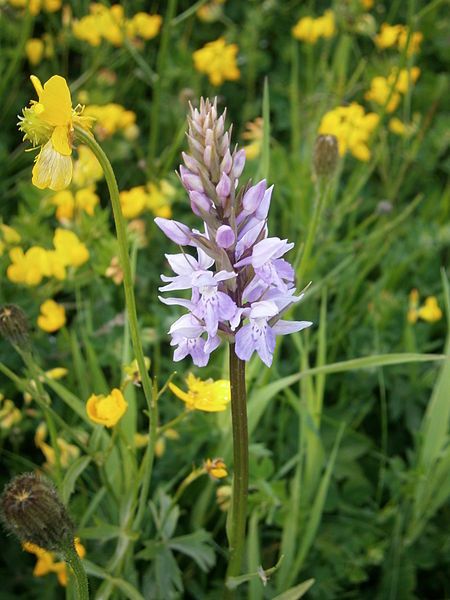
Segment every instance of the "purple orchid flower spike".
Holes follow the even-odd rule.
[[[228,340],[235,343],[235,352],[241,360],[248,361],[255,351],[267,366],[271,365],[277,336],[299,331],[311,325],[309,321],[281,321],[281,314],[291,305],[301,299],[295,295],[294,270],[284,256],[295,245],[277,237],[268,237],[267,219],[273,188],[267,186],[266,179],[239,189],[238,180],[246,163],[244,150],[230,149],[231,130],[225,131],[225,114],[218,116],[216,102],[202,99],[199,110],[191,108],[188,133],[189,152],[183,154],[184,163],[179,170],[180,180],[188,193],[193,213],[204,221],[204,234],[176,221],[159,218],[154,220],[168,238],[181,246],[193,246],[197,248],[197,258],[185,253],[165,255],[176,276],[162,276],[164,284],[159,291],[191,290],[191,298],[160,298],[165,304],[182,306],[189,311],[172,325],[169,332],[175,349],[174,360],[180,360],[189,354],[198,367],[207,364],[211,352],[219,346],[221,333],[225,334]]]

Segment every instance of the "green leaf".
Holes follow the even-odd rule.
[[[263,179],[268,180],[269,176],[270,160],[270,99],[268,79],[266,77],[264,81],[263,102],[262,117],[263,115],[263,136],[261,156],[256,177],[255,176],[256,181]]]
[[[309,579],[302,583],[289,589],[273,598],[273,600],[297,600],[300,598],[311,588],[315,581],[314,579]]]
[[[178,551],[192,558],[204,572],[208,572],[215,563],[215,553],[211,546],[211,534],[202,529],[191,534],[185,535],[169,540],[168,544],[171,549]]]
[[[78,530],[78,534],[81,538],[90,539],[97,539],[104,540],[113,539],[119,537],[123,534],[123,530],[118,526],[105,523],[96,526],[83,528]]]
[[[70,497],[73,492],[75,485],[76,481],[83,471],[84,471],[91,461],[91,457],[87,456],[82,456],[75,460],[68,468],[63,481],[61,495],[62,493],[62,499],[65,504],[68,504]]]
[[[89,576],[90,575],[105,580],[109,584],[119,589],[124,594],[119,596],[122,598],[126,598],[130,600],[146,600],[135,587],[126,581],[120,578],[111,576],[109,573],[99,566],[84,558],[83,564]],[[96,597],[102,597],[100,589],[97,593]]]

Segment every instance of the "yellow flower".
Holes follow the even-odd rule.
[[[31,80],[38,95],[38,101],[32,101],[30,107],[23,109],[23,114],[19,122],[19,128],[24,134],[24,138],[30,141],[33,146],[40,146],[40,150],[35,160],[33,171],[32,181],[35,186],[41,189],[49,188],[55,191],[61,190],[68,186],[72,177],[72,151],[73,129],[75,123],[89,130],[90,119],[81,116],[82,108],[73,110],[70,92],[65,79],[57,75],[50,78],[43,86],[38,78],[32,75]]]
[[[236,58],[238,51],[238,47],[235,43],[227,45],[223,37],[208,43],[200,49],[193,53],[194,66],[199,72],[207,74],[211,83],[216,86],[219,86],[226,80],[236,81],[241,75],[236,63]]]
[[[391,119],[390,118],[389,124],[388,126],[390,131],[397,135],[403,136],[407,133],[407,129],[404,123],[399,119],[395,117]]]
[[[95,119],[95,132],[99,139],[103,140],[109,137],[118,131],[123,130],[135,125],[136,115],[133,111],[127,110],[121,105],[114,103],[110,103],[105,105],[90,105],[85,108],[84,114]]]
[[[141,381],[141,376],[139,370],[138,364],[135,358],[131,363],[123,366],[123,370],[125,374],[125,382],[131,382],[135,385],[139,385]],[[151,361],[149,357],[144,356],[144,361],[147,372],[150,368]]]
[[[388,113],[395,111],[401,99],[401,94],[406,94],[410,86],[415,83],[420,75],[420,70],[417,66],[410,69],[403,69],[399,71],[395,68],[391,69],[390,73],[387,78],[379,76],[372,79],[370,89],[366,92],[365,97],[367,100],[371,100],[380,105],[385,106]]]
[[[75,200],[73,194],[70,190],[62,190],[53,195],[51,199],[50,198],[51,203],[57,207],[56,212],[56,218],[60,221],[68,221],[72,220],[74,212],[75,204]]]
[[[58,380],[66,376],[68,372],[68,369],[63,367],[56,367],[54,368],[46,371],[45,374],[48,378],[55,380]]]
[[[122,392],[116,388],[111,391],[110,395],[98,395],[92,394],[88,400],[86,406],[86,410],[89,417],[93,422],[110,427],[115,426],[125,413],[127,409],[128,405],[124,398]]]
[[[46,458],[46,462],[43,465],[45,469],[50,470],[53,468],[56,463],[56,454],[54,448],[45,442],[47,435],[47,427],[45,423],[41,421],[36,430],[34,440],[36,447],[39,448]],[[80,451],[78,447],[67,442],[62,437],[57,437],[57,444],[59,449],[60,463],[63,468],[67,468],[79,455]]]
[[[249,141],[250,143],[245,145],[244,148],[247,161],[248,160],[252,160],[259,156],[261,151],[263,136],[263,120],[260,116],[253,121],[246,123],[246,129],[242,135],[242,138]]]
[[[339,154],[343,156],[347,150],[351,152],[356,159],[366,162],[370,160],[371,154],[370,150],[367,144],[372,133],[377,126],[380,118],[374,113],[365,113],[363,107],[356,103],[352,103],[348,106],[335,108],[324,115],[319,126],[319,134],[334,135],[338,141]]]
[[[330,38],[334,36],[336,32],[335,19],[333,11],[327,9],[322,16],[315,19],[309,16],[301,18],[292,29],[292,34],[294,38],[311,44],[315,44],[319,38]]]
[[[28,8],[31,15],[38,15],[41,9],[47,12],[55,12],[60,10],[62,4],[62,0],[8,0],[10,5],[17,8]]]
[[[158,35],[162,24],[162,17],[159,15],[152,15],[142,12],[137,12],[130,21],[131,27],[135,34],[146,40],[152,39]]]
[[[172,214],[171,204],[171,200],[174,196],[176,192],[174,187],[166,180],[162,180],[157,183],[147,183],[147,206],[153,213],[156,217],[171,218]]]
[[[375,36],[374,41],[377,47],[381,49],[389,48],[397,46],[400,51],[404,50],[408,41],[409,29],[403,25],[390,25],[384,22],[381,26],[380,32]],[[413,32],[410,36],[407,54],[409,56],[419,51],[423,36],[422,32]]]
[[[66,322],[65,307],[57,303],[54,300],[50,299],[40,305],[40,314],[37,320],[38,326],[43,330],[50,333],[56,331],[65,325]]]
[[[229,380],[220,380],[214,381],[210,379],[203,381],[192,374],[188,374],[186,381],[189,390],[185,392],[172,383],[169,383],[169,387],[173,393],[185,403],[187,409],[195,409],[210,412],[218,412],[226,410],[227,406],[231,399],[231,392]]]
[[[120,285],[123,281],[124,275],[122,267],[121,267],[119,258],[116,256],[114,256],[105,272],[105,276],[112,279],[116,285]]]
[[[78,157],[73,166],[73,184],[79,188],[84,188],[92,186],[104,177],[104,174],[101,166],[94,154],[86,145],[80,145],[78,148]]]
[[[0,224],[0,231],[2,235],[4,241],[8,244],[16,244],[21,241],[21,237],[19,233],[11,227],[5,224]]]
[[[67,573],[65,561],[55,561],[55,553],[47,551],[37,545],[30,542],[25,542],[22,544],[23,550],[36,555],[37,561],[33,571],[33,576],[40,577],[54,572],[57,575],[60,585],[65,586],[67,585]],[[78,555],[82,558],[86,555],[86,551],[79,538],[75,538],[74,541],[75,549]]]
[[[231,505],[232,489],[231,485],[222,485],[217,488],[216,495],[217,503],[220,510],[224,512],[227,512]]]
[[[148,200],[148,195],[144,186],[136,186],[136,187],[120,192],[119,198],[120,200],[123,216],[128,219],[134,218],[141,214],[146,208]]]
[[[39,64],[43,58],[44,52],[44,43],[41,39],[35,38],[31,38],[26,41],[25,47],[25,52],[30,63],[30,64],[34,66]]]
[[[12,248],[8,254],[12,262],[7,269],[7,276],[10,281],[14,283],[24,283],[30,286],[39,285],[46,274],[48,270],[47,250],[36,246],[32,246],[25,254],[22,249],[18,247]]]
[[[442,311],[439,306],[436,297],[431,296],[426,298],[424,305],[418,309],[418,317],[426,321],[431,323],[440,320],[442,317]]]
[[[227,477],[228,473],[226,465],[222,458],[216,458],[214,459],[206,459],[203,466],[204,466],[205,471],[209,474],[211,478],[215,479],[219,479]]]
[[[210,23],[218,20],[222,16],[223,12],[222,6],[225,2],[225,0],[211,0],[211,1],[198,8],[196,12],[196,16],[202,21]]]
[[[64,265],[78,267],[85,263],[89,258],[89,252],[84,243],[82,243],[74,232],[65,229],[57,228],[53,239],[53,243],[58,257],[62,260]]]
[[[6,399],[2,393],[0,393],[0,429],[8,430],[12,427],[17,423],[21,421],[22,417],[21,411],[17,408],[12,400]]]

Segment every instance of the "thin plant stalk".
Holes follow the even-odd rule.
[[[233,577],[240,575],[245,543],[248,486],[248,434],[246,388],[245,379],[245,362],[238,358],[235,351],[235,344],[230,344],[230,356],[229,361],[230,369],[231,402],[233,441],[233,484],[230,541],[230,555],[226,578]],[[231,593],[228,589],[225,597],[231,597]]]

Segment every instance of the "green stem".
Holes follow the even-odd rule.
[[[72,545],[68,545],[63,549],[64,557],[74,573],[76,584],[77,596],[77,600],[89,600],[89,589],[87,576],[79,556],[78,555],[73,544]]]
[[[230,375],[233,442],[233,466],[234,470],[233,481],[230,546],[230,555],[226,578],[233,577],[240,574],[245,543],[246,521],[248,488],[248,437],[245,370],[245,362],[238,358],[235,351],[235,344],[230,344]],[[230,590],[225,590],[225,598],[231,598],[235,594]]]
[[[144,393],[150,413],[153,407],[151,382],[145,364],[143,349],[139,333],[135,299],[133,287],[133,281],[126,234],[126,229],[119,198],[119,192],[116,179],[110,162],[106,155],[93,136],[78,126],[75,126],[75,135],[78,140],[90,148],[98,160],[103,170],[110,195],[118,242],[120,263],[123,270],[124,279],[123,281],[127,313],[129,322],[130,333],[133,349],[139,368]]]

